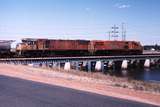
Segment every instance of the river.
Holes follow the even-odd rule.
[[[125,77],[131,79],[140,80],[147,81],[160,82],[160,68],[158,67],[154,67],[150,68],[132,68],[125,70],[118,70],[112,71],[114,70],[109,70],[105,73],[107,74],[114,75],[120,77]]]

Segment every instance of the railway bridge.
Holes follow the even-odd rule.
[[[2,58],[0,59],[0,63],[15,64],[20,64],[32,66],[40,66],[55,67],[59,68],[63,67],[66,70],[74,69],[79,70],[83,68],[89,72],[90,72],[93,70],[103,71],[108,68],[110,68],[114,69],[117,67],[119,67],[121,69],[126,69],[130,66],[138,66],[149,67],[154,64],[160,64],[160,54],[154,55],[156,54],[152,54],[148,55],[135,55],[117,56],[93,56],[75,57],[48,57],[30,58]]]

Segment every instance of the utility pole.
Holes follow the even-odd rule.
[[[126,39],[126,32],[125,23],[122,23],[122,40],[125,41]]]
[[[120,32],[116,31],[120,28],[115,25],[112,27],[112,33],[111,31],[112,35],[112,38],[113,36],[115,41],[116,39],[117,37],[118,39],[118,33]]]
[[[109,35],[109,39],[110,41],[111,34],[110,30],[108,33]]]

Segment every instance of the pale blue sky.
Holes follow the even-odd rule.
[[[30,37],[37,38],[46,38],[69,39],[101,39],[103,40],[108,39],[108,32],[111,26],[115,24],[120,26],[123,21],[127,27],[127,40],[137,40],[145,44],[153,44],[157,43],[160,44],[160,0],[0,0],[0,35],[1,39],[14,39]]]

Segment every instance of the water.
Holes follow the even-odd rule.
[[[159,68],[153,67],[155,68],[138,68],[123,70],[118,70],[112,71],[114,70],[109,70],[107,73],[111,74],[109,75],[114,75],[120,77],[125,77],[130,79],[141,80],[146,81],[159,82],[160,84],[160,68]]]
[[[106,69],[105,73],[107,74],[114,75],[120,77],[128,78],[130,79],[141,80],[145,81],[158,82],[160,83],[160,67],[156,66],[149,68],[138,67],[132,68],[128,68],[127,70],[123,70],[120,68],[115,69],[117,70],[112,70],[105,68]],[[40,66],[39,63],[34,63],[33,65],[34,67],[38,67]]]

